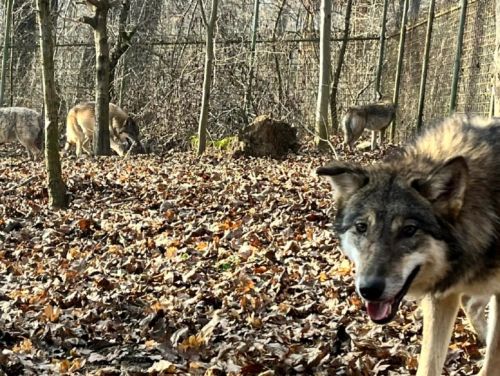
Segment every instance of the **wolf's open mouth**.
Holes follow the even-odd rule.
[[[367,313],[372,321],[378,324],[385,324],[391,321],[394,317],[398,309],[402,299],[406,294],[413,281],[420,270],[420,266],[417,266],[410,274],[402,288],[397,295],[393,298],[388,300],[382,301],[367,301],[366,304]]]

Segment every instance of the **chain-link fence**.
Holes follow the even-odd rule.
[[[490,113],[492,74],[495,45],[495,3],[490,0],[475,0],[468,3],[459,74],[457,103],[456,112],[467,112],[486,116]],[[424,127],[450,114],[450,101],[453,71],[456,52],[461,8],[455,4],[446,4],[437,9],[434,21],[429,61],[424,112]],[[399,140],[404,140],[413,133],[417,121],[418,101],[426,30],[427,24],[423,7],[422,12],[424,20],[409,25],[406,39],[396,128]],[[390,92],[393,88],[395,67],[397,63],[398,34],[389,36],[387,46],[387,64],[384,70],[384,89]]]

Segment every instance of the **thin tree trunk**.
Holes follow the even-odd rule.
[[[96,122],[97,126],[94,133],[94,151],[95,155],[111,155],[110,145],[109,122],[109,86],[110,78],[109,51],[107,31],[107,18],[108,8],[105,8],[97,13],[97,27],[95,30],[96,56]]]
[[[96,126],[94,130],[93,141],[94,155],[111,155],[109,125],[109,95],[110,65],[109,50],[107,30],[107,17],[110,5],[108,0],[88,0],[86,1],[95,7],[95,13],[92,18],[84,17],[83,21],[91,26],[94,30],[94,35],[96,50],[96,104],[95,108]]]
[[[206,53],[204,77],[203,90],[203,95],[199,121],[198,138],[199,138],[198,151],[198,155],[202,155],[206,148],[206,138],[209,107],[210,93],[213,75],[214,45],[214,32],[217,15],[218,0],[212,0],[212,7],[209,21],[207,21],[204,12],[202,3],[200,0],[200,6],[206,28]]]
[[[280,65],[279,61],[279,57],[276,46],[277,32],[278,26],[287,0],[282,0],[278,13],[274,27],[273,32],[272,39],[273,43],[272,44],[274,60],[275,64],[276,74],[278,81],[278,98],[279,102],[278,109],[278,116],[281,116],[282,107],[284,104],[284,100],[283,83]]]
[[[9,52],[9,48],[10,33],[13,13],[12,10],[13,4],[13,0],[7,0],[7,7],[5,13],[5,18],[4,23],[5,21],[4,38],[3,49],[2,64],[0,82],[0,106],[3,106],[4,101],[5,85]]]
[[[66,187],[62,177],[61,165],[59,156],[58,111],[58,100],[56,89],[54,74],[54,66],[53,55],[55,38],[51,13],[50,0],[37,0],[38,16],[42,62],[43,89],[44,97],[45,129],[45,160],[47,172],[47,181],[50,206],[54,208],[64,208],[68,206],[68,197],[66,193]]]
[[[495,66],[495,81],[494,86],[495,84],[494,91],[494,116],[500,116],[500,0],[496,0],[496,13],[495,17],[496,21],[496,43]]]
[[[257,37],[258,28],[259,20],[259,12],[260,0],[254,0],[254,8],[253,21],[251,41],[250,52],[250,63],[248,80],[247,87],[244,100],[245,107],[245,111],[247,118],[250,114],[252,103],[252,87],[254,76],[256,43]]]
[[[315,142],[319,150],[326,150],[328,146],[328,116],[329,94],[330,60],[330,49],[331,26],[332,4],[332,0],[321,0],[320,43],[320,73],[318,91],[315,125],[316,132],[315,135]]]
[[[126,89],[127,68],[127,62],[125,59],[122,61],[121,68],[121,76],[119,88],[118,97],[118,106],[122,108],[123,102],[124,93]]]
[[[14,106],[14,48],[11,48],[10,51],[9,73],[9,82],[10,88],[9,92],[10,96],[10,107]],[[14,34],[16,33],[11,32],[10,39],[10,41],[11,47],[14,43]],[[14,18],[11,22],[15,22]]]
[[[332,84],[331,86],[330,109],[331,113],[332,131],[337,134],[339,127],[338,115],[337,110],[337,99],[338,91],[342,69],[343,64],[345,59],[345,55],[348,42],[351,15],[352,11],[352,0],[348,0],[347,2],[344,26],[344,32],[340,50],[337,58],[337,62]]]

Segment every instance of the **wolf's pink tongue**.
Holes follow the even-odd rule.
[[[373,321],[378,321],[382,320],[386,318],[390,315],[391,311],[391,305],[392,305],[390,301],[385,301],[387,302],[366,302],[366,306],[368,314]]]

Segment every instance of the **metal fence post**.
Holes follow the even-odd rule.
[[[378,62],[375,81],[375,94],[380,93],[380,85],[382,73],[384,57],[386,34],[387,8],[388,10],[388,0],[384,0],[382,19],[380,32],[379,47],[379,51]],[[372,130],[372,136],[371,145],[373,151],[376,147],[376,143],[377,132]],[[380,131],[380,142],[382,142],[384,137],[383,138],[384,131]]]
[[[379,43],[379,52],[377,69],[376,73],[375,86],[376,91],[379,92],[380,90],[380,84],[384,59],[385,41],[387,14],[388,4],[388,0],[384,0],[383,11],[381,26],[380,36]]]
[[[393,98],[393,102],[397,110],[398,103],[401,73],[403,66],[404,51],[406,34],[407,13],[408,13],[409,0],[405,0],[401,24],[400,33],[399,45],[397,67],[396,72],[394,92]],[[390,140],[393,144],[395,137],[395,133],[396,117],[395,115],[390,128]]]
[[[450,114],[454,112],[456,109],[458,83],[460,74],[461,59],[463,42],[463,38],[465,26],[466,17],[467,13],[467,0],[461,0],[461,9],[460,20],[457,39],[456,46],[456,51],[454,65],[452,82],[450,100]]]
[[[432,37],[432,31],[434,18],[435,0],[431,0],[429,8],[429,12],[427,24],[426,37],[424,54],[423,61],[421,78],[419,96],[417,123],[416,127],[418,133],[421,129],[423,120],[423,115],[425,98],[426,88],[427,74],[429,62],[429,56]]]

